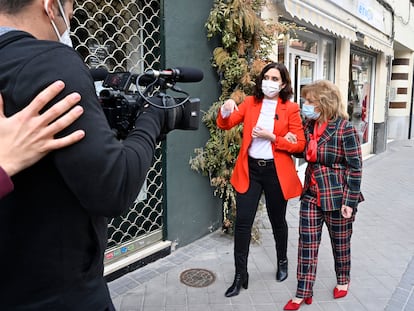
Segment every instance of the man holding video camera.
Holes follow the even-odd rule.
[[[0,310],[115,310],[103,275],[103,257],[107,240],[107,217],[118,216],[133,203],[152,163],[156,143],[164,125],[164,110],[151,107],[145,109],[135,122],[135,127],[122,142],[116,139],[108,124],[95,92],[94,83],[89,71],[75,50],[70,46],[69,23],[73,13],[73,0],[0,0],[0,91],[4,99],[6,116],[12,115],[24,108],[21,103],[28,103],[46,86],[57,80],[65,81],[65,89],[47,108],[72,92],[79,92],[84,113],[79,119],[58,135],[62,137],[79,129],[85,130],[85,138],[78,143],[53,152],[29,168],[13,176],[14,191],[0,201],[0,237],[2,276],[2,289],[0,293]]]

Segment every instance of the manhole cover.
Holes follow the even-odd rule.
[[[180,281],[184,284],[193,287],[204,287],[208,286],[214,282],[215,280],[215,276],[211,271],[204,269],[189,269],[184,271],[183,271],[180,276]]]

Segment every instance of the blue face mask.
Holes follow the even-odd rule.
[[[307,118],[316,120],[317,119],[320,117],[320,113],[319,112],[315,112],[314,108],[316,108],[312,105],[306,104],[303,104],[302,108],[302,112],[305,117]]]

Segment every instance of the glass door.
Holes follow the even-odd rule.
[[[303,102],[300,95],[302,87],[315,81],[316,77],[316,69],[317,57],[309,57],[308,55],[304,55],[304,53],[296,53],[291,50],[290,57],[290,70],[292,81],[292,85],[294,92],[294,96],[293,101],[297,102],[302,108]],[[306,167],[306,163],[304,159],[298,158],[295,160],[298,171],[298,174],[303,182]]]
[[[334,73],[335,43],[334,39],[315,32],[307,32],[299,30],[296,35],[285,38],[281,38],[278,42],[278,59],[286,65],[289,70],[292,82],[292,86],[294,94],[292,100],[298,103],[301,108],[303,103],[300,96],[302,87],[311,83],[318,79],[325,79],[333,81]],[[306,162],[302,159],[296,159],[296,166],[298,171],[299,177],[303,180],[306,165],[302,165]]]
[[[369,143],[371,141],[372,123],[372,111],[374,94],[373,90],[373,86],[375,82],[375,64],[376,60],[375,56],[353,49],[351,49],[350,58],[349,80],[348,97],[348,112],[351,122],[357,130],[360,137],[361,144]]]
[[[294,97],[296,102],[302,107],[302,101],[300,96],[302,87],[311,83],[315,80],[316,74],[316,60],[305,56],[295,55],[295,78],[294,83],[295,91],[294,89],[295,94]]]

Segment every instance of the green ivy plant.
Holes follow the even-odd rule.
[[[207,21],[205,25],[208,39],[215,37],[220,38],[221,45],[213,50],[212,65],[217,71],[221,85],[221,94],[218,101],[214,102],[209,109],[203,116],[202,120],[210,132],[210,137],[204,147],[194,149],[195,155],[190,160],[190,165],[192,169],[209,177],[215,195],[221,197],[223,204],[223,232],[233,233],[233,229],[236,209],[235,191],[230,183],[230,179],[241,143],[242,135],[242,124],[226,132],[216,127],[216,119],[219,108],[227,98],[233,98],[237,104],[241,103],[246,96],[252,94],[256,79],[265,65],[269,61],[268,57],[276,43],[276,35],[285,34],[292,28],[292,24],[272,23],[261,18],[261,13],[266,0],[215,0]],[[253,231],[253,239],[255,235]]]

